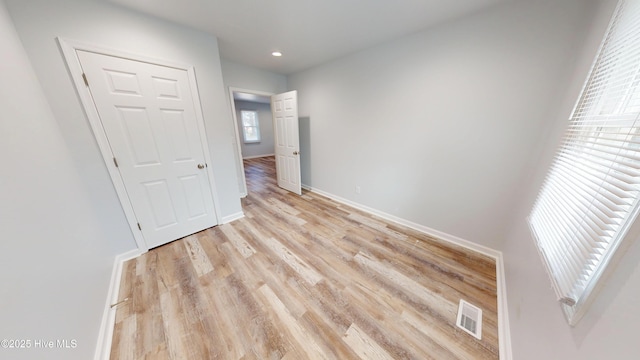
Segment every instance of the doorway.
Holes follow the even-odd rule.
[[[243,159],[270,156],[276,156],[276,169],[278,186],[284,189],[301,195],[299,124],[297,100],[297,91],[294,90],[279,94],[274,94],[230,87],[230,99],[236,144],[235,149],[237,155],[238,187],[242,198],[247,196],[247,190]],[[262,117],[269,120],[259,120],[260,113],[253,109],[262,108]],[[260,126],[267,130],[263,132]],[[243,106],[249,110],[242,110]],[[269,104],[267,109],[267,100]]]
[[[254,158],[274,155],[274,131],[271,106],[271,97],[273,93],[230,87],[229,90],[236,145],[235,150],[237,158],[237,171],[238,185],[240,192],[242,198],[248,195],[243,160],[246,158]],[[256,116],[252,122],[250,114],[248,117],[246,115],[252,113]],[[246,137],[245,133],[252,130],[255,132]],[[243,121],[243,111],[246,118]]]

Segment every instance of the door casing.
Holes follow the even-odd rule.
[[[145,252],[149,249],[141,232],[138,228],[138,223],[130,200],[127,194],[124,182],[118,170],[113,161],[113,155],[104,129],[88,88],[85,85],[79,60],[76,51],[81,50],[143,62],[185,70],[189,78],[189,86],[194,98],[196,119],[200,133],[200,139],[202,143],[206,163],[212,164],[204,123],[201,105],[193,66],[126,52],[79,41],[57,37],[57,40],[62,52],[71,77],[88,119],[113,184],[139,251]],[[220,222],[220,211],[212,166],[206,167],[213,200],[214,210],[216,217]]]

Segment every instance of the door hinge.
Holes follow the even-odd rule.
[[[140,223],[137,223],[137,225],[140,231],[142,230]]]
[[[88,80],[85,73],[82,73],[82,77],[86,86],[88,87],[89,85]]]
[[[113,161],[116,167],[119,167],[118,163],[116,158],[114,156]]]

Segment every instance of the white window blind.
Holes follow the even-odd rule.
[[[640,0],[620,0],[584,87],[571,116],[565,136],[529,217],[530,226],[558,297],[570,324],[574,325],[584,313],[598,283],[637,215],[640,187]]]
[[[258,116],[257,112],[255,111],[241,110],[241,117],[243,128],[243,135],[245,143],[251,143],[260,142],[260,132]]]

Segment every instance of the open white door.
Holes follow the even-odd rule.
[[[187,70],[170,67],[91,52],[78,50],[77,54],[90,92],[113,155],[113,163],[118,169],[126,189],[126,196],[130,202],[147,247],[152,248],[218,224],[212,194],[205,156],[206,146],[197,114],[197,94],[192,93]]]
[[[299,144],[299,131],[297,101],[297,90],[284,93],[271,96],[271,105],[274,122],[276,167],[277,177],[277,183],[279,187],[301,195],[300,167]]]

